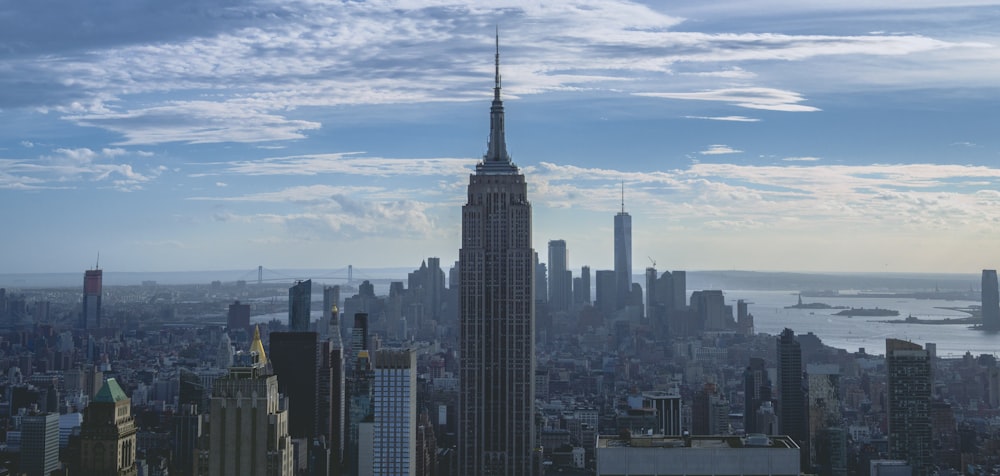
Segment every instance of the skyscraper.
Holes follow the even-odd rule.
[[[21,417],[21,455],[18,474],[47,476],[59,469],[59,414],[48,412],[31,412]]]
[[[311,280],[297,281],[289,290],[289,330],[295,332],[305,332],[309,331],[311,316]]]
[[[581,268],[580,281],[580,292],[575,291],[576,301],[581,304],[591,304],[591,275],[589,266],[584,266]]]
[[[340,285],[335,285],[333,286],[323,286],[323,303],[322,312],[329,314],[332,308],[337,307],[339,316],[340,296]],[[321,337],[326,337],[331,338],[334,330],[334,323],[329,320],[330,315],[326,315],[327,321],[327,329],[320,329],[320,333]],[[340,328],[341,327],[336,327],[337,332],[340,333]],[[339,334],[336,338],[340,339]],[[339,318],[337,325],[339,326]]]
[[[599,309],[605,319],[611,319],[614,317],[617,305],[616,300],[616,291],[615,274],[613,270],[599,270],[595,271],[596,291],[595,307]]]
[[[267,359],[259,334],[256,329],[249,351],[238,353],[235,358],[236,362],[227,375],[216,380],[213,385],[209,430],[209,476],[248,475],[252,476],[291,475],[293,468],[292,444],[288,432],[288,413],[280,407],[277,377],[267,371]]]
[[[981,296],[982,316],[982,326],[984,330],[993,332],[1000,331],[1000,289],[998,289],[998,279],[996,270],[982,270]]]
[[[278,391],[288,398],[289,405],[288,416],[288,433],[294,439],[315,437],[318,433],[318,385],[319,367],[318,356],[319,352],[317,332],[271,332],[269,354],[274,373],[278,380]]]
[[[329,339],[323,346],[322,355],[326,357],[321,360],[319,385],[320,389],[320,425],[326,425],[326,430],[322,432],[327,435],[331,454],[331,474],[339,476],[344,454],[344,427],[346,394],[344,360],[344,348],[340,333],[339,310],[334,303],[330,310],[329,323],[330,335]]]
[[[462,209],[462,247],[460,251],[461,282],[460,287],[460,378],[458,444],[459,473],[466,476],[489,475],[533,475],[534,421],[534,346],[533,251],[531,247],[531,211],[525,178],[512,162],[505,145],[503,109],[499,68],[499,44],[497,40],[495,84],[491,113],[488,150],[470,178],[467,203]]]
[[[758,410],[763,403],[771,401],[771,384],[763,358],[753,357],[749,360],[749,365],[744,372],[744,427],[747,434],[765,432],[763,425],[759,425],[757,419]]]
[[[571,274],[568,268],[568,252],[565,240],[550,240],[548,244],[548,265],[549,281],[548,300],[551,311],[564,311],[569,309],[571,301],[572,291],[572,285]]]
[[[368,313],[356,313],[354,317],[354,325],[351,330],[351,349],[352,355],[357,356],[357,353],[361,350],[369,350],[368,319]]]
[[[372,435],[365,431],[364,423],[373,421],[372,403],[373,399],[372,384],[375,376],[368,349],[353,350],[354,358],[350,379],[347,385],[348,392],[346,396],[345,407],[345,436],[344,465],[348,470],[347,474],[357,475],[363,466],[361,462],[364,450],[368,452],[371,460],[372,442]],[[371,470],[371,463],[366,467]]]
[[[79,327],[83,329],[95,329],[101,327],[102,277],[103,273],[101,269],[85,270],[84,285],[83,306],[80,318]]]
[[[122,476],[138,474],[135,462],[137,429],[131,413],[131,401],[114,378],[107,379],[85,410],[84,418],[80,432],[81,449],[80,470],[79,475],[116,475]]]
[[[887,405],[889,456],[893,459],[906,460],[912,468],[914,476],[922,476],[930,474],[932,461],[932,447],[930,407],[931,385],[930,357],[928,352],[918,345],[907,341],[886,338],[887,394]]]
[[[197,468],[199,449],[197,444],[203,433],[203,417],[198,411],[198,405],[186,404],[181,404],[173,418],[173,430],[171,434],[174,453],[171,470],[171,475],[186,476],[192,476],[197,474]]]
[[[616,309],[623,309],[628,303],[632,288],[632,251],[631,216],[625,212],[624,201],[624,184],[622,194],[622,210],[614,217],[614,268],[616,284]]]
[[[374,396],[374,407],[373,476],[412,476],[416,474],[416,434],[417,416],[416,407],[417,393],[416,382],[416,353],[411,349],[382,349],[375,353]]]
[[[227,317],[227,328],[230,332],[241,329],[249,333],[250,329],[250,324],[251,308],[250,304],[242,304],[237,299],[234,303],[229,305]]]
[[[647,267],[645,273],[646,286],[645,319],[652,319],[656,313],[659,302],[657,295],[657,270],[653,267]]]
[[[803,379],[803,371],[800,345],[791,329],[785,328],[778,338],[777,347],[779,406],[779,416],[778,421],[780,432],[792,438],[801,447],[802,467],[805,471],[808,467],[810,451],[808,433],[807,404]]]

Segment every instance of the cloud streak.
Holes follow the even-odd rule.
[[[164,171],[158,167],[150,167],[145,173],[135,169],[132,164],[118,161],[133,153],[120,148],[108,148],[97,150],[86,148],[59,148],[49,154],[39,156],[33,159],[0,159],[0,189],[29,190],[73,188],[82,183],[94,183],[122,191],[133,191],[142,189],[144,184],[153,180]]]
[[[805,101],[801,94],[793,92],[770,88],[751,87],[753,88],[730,88],[707,91],[680,93],[682,92],[654,92],[634,93],[639,96],[673,99],[724,102],[736,106],[752,109],[789,112],[811,112],[820,111],[817,107],[800,104]]]
[[[466,175],[472,172],[476,159],[446,158],[386,158],[361,156],[362,152],[319,154],[265,158],[257,160],[244,160],[205,164],[214,171],[191,174],[195,177],[227,174],[232,175],[265,176],[297,175],[308,176],[324,174],[341,174],[380,177],[403,176],[457,176]]]
[[[67,0],[55,0],[65,8],[40,8],[21,3],[8,5],[7,17],[20,19],[0,34],[0,47],[17,53],[0,64],[0,106],[64,111],[63,118],[77,125],[102,128],[122,136],[121,145],[170,143],[263,142],[303,139],[322,124],[305,118],[296,111],[303,107],[413,103],[481,99],[489,69],[490,36],[483,33],[483,24],[504,24],[505,85],[512,95],[567,91],[582,93],[616,88],[642,96],[720,102],[751,109],[795,112],[818,111],[819,107],[804,104],[807,84],[794,88],[778,87],[757,69],[768,63],[806,62],[835,57],[845,71],[843,84],[851,83],[850,65],[869,56],[912,57],[951,50],[964,52],[993,48],[986,42],[944,40],[915,34],[872,34],[853,36],[681,31],[686,20],[654,6],[628,0],[573,0],[552,5],[513,0],[485,7],[456,1],[282,2],[263,0],[240,4],[217,1],[158,6],[114,1],[86,13]],[[947,69],[953,78],[982,76],[982,71],[963,59]],[[674,74],[672,91],[657,91],[664,74]],[[93,23],[87,29],[74,22],[82,14]],[[710,80],[710,89],[693,90]],[[909,71],[942,70],[917,67]]]
[[[721,155],[742,153],[743,151],[724,145],[718,144],[714,144],[716,145],[711,145],[705,150],[698,152],[702,155]]]

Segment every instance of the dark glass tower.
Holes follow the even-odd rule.
[[[779,337],[777,345],[779,405],[779,428],[781,433],[787,435],[798,443],[801,449],[802,469],[806,470],[809,465],[809,449],[807,403],[805,392],[800,344],[796,340],[794,332],[786,327]]]
[[[278,391],[287,397],[289,405],[288,420],[288,433],[293,438],[311,438],[317,435],[319,411],[318,406],[318,390],[317,386],[319,373],[318,357],[319,353],[317,332],[271,332],[269,355],[274,373],[277,377]]]
[[[771,383],[768,377],[764,359],[754,357],[750,359],[749,366],[745,369],[744,376],[744,425],[746,434],[757,433],[763,433],[764,429],[758,424],[757,417],[757,413],[762,403],[771,399]]]
[[[531,243],[531,207],[528,201],[525,178],[511,160],[505,146],[503,105],[500,96],[499,49],[497,45],[494,97],[491,108],[490,133],[487,152],[470,177],[467,203],[462,210],[462,246],[460,250],[460,382],[458,439],[459,473],[466,476],[489,475],[533,475],[532,459],[534,444],[534,270]]]
[[[572,296],[572,282],[571,273],[568,269],[568,252],[565,240],[550,240],[548,244],[548,264],[549,284],[548,295],[549,309],[553,311],[564,311],[569,310]]]
[[[95,329],[101,326],[102,277],[104,272],[101,269],[85,270],[84,285],[83,306],[80,318],[79,327],[83,329]]]
[[[320,425],[326,425],[326,430],[320,432],[327,434],[331,455],[331,475],[336,476],[340,475],[344,457],[346,392],[344,360],[344,348],[340,332],[339,309],[336,304],[332,304],[329,313],[329,340],[324,343],[321,350],[322,356],[320,368]],[[335,285],[338,295],[340,288]]]
[[[886,339],[888,440],[890,458],[906,460],[911,466],[915,476],[923,476],[931,473],[932,467],[932,444],[930,407],[931,391],[931,369],[929,353],[919,345],[906,341],[894,339]]]
[[[624,203],[624,187],[623,185],[622,200],[622,210],[614,217],[614,267],[616,286],[616,309],[622,309],[628,304],[632,286],[632,233],[631,216],[625,212]]]
[[[993,332],[1000,331],[1000,289],[998,289],[998,279],[996,270],[982,270],[981,296],[982,316],[982,326],[984,330]]]
[[[295,332],[309,332],[311,317],[310,318],[311,309],[311,280],[299,281],[289,289],[289,330]]]

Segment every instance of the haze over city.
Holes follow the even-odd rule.
[[[571,266],[611,267],[612,216],[623,206],[633,217],[633,266],[638,271],[655,258],[661,268],[974,273],[1000,264],[994,238],[1000,219],[997,118],[1000,77],[998,1],[854,2],[727,1],[673,5],[615,0],[576,0],[541,6],[522,1],[496,2],[490,6],[440,1],[172,3],[154,5],[112,1],[93,5],[12,1],[0,8],[0,116],[0,195],[5,249],[0,270],[11,273],[77,271],[94,265],[98,251],[104,269],[127,271],[226,269],[410,266],[426,255],[456,260],[467,177],[486,149],[495,26],[500,30],[508,151],[527,179],[533,210],[534,250],[542,252],[551,239],[566,239]]]

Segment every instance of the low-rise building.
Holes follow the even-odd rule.
[[[612,436],[600,436],[596,446],[597,476],[662,476],[683,475],[690,476],[723,474],[730,475],[751,475],[794,476],[799,474],[800,456],[798,444],[786,436],[749,435],[745,437],[694,436],[686,437],[655,435],[635,435],[630,437]]]

